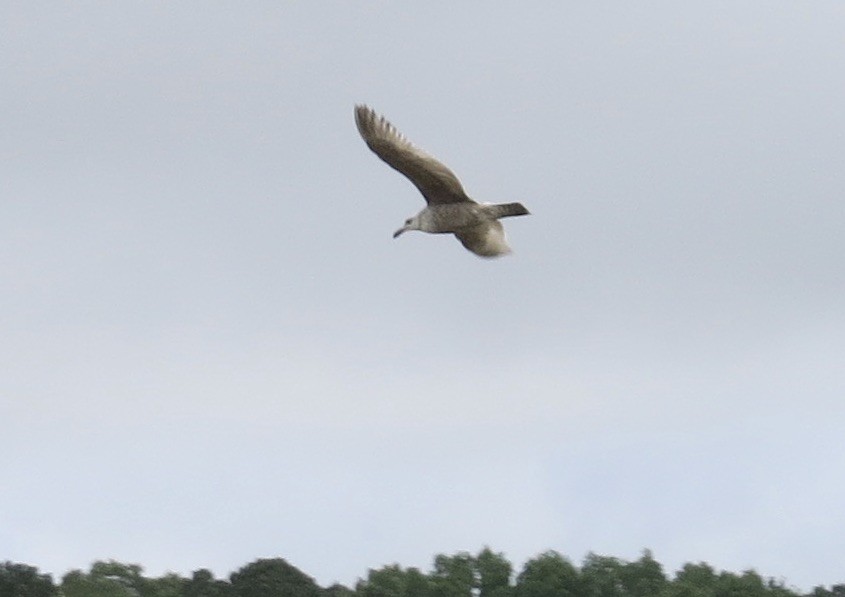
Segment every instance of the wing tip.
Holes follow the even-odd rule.
[[[356,125],[362,137],[369,143],[377,139],[386,140],[392,143],[397,142],[407,145],[410,145],[406,138],[396,128],[393,124],[366,104],[357,104],[354,111],[355,115]]]
[[[366,136],[365,131],[371,128],[371,124],[375,114],[371,108],[365,104],[355,104],[354,113],[356,125],[362,135]]]
[[[357,104],[354,109],[356,125],[362,137],[368,142],[379,135],[378,129],[386,125],[390,129],[390,124],[385,120],[383,116],[380,117],[373,109],[366,104]]]

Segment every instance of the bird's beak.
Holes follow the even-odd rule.
[[[405,226],[402,227],[392,234],[394,239],[396,238],[408,230],[409,229]]]

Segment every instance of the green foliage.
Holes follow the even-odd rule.
[[[668,582],[661,565],[655,560],[649,550],[645,550],[639,560],[626,564],[623,571],[623,582],[628,594],[634,597],[650,597],[658,595],[664,590]]]
[[[319,597],[321,590],[314,580],[281,558],[274,559],[261,559],[247,565],[231,575],[230,580],[234,597]]]
[[[472,591],[475,585],[475,563],[473,557],[468,552],[461,552],[452,556],[439,555],[434,558],[434,569],[431,575],[435,593],[438,597],[472,597]]]
[[[334,584],[323,591],[323,597],[355,597],[356,593],[355,591],[343,585],[339,584]]]
[[[412,567],[406,571],[406,597],[426,597],[432,594],[433,590],[433,584],[429,577],[416,568]]]
[[[581,568],[581,577],[584,597],[655,597],[663,591],[667,582],[659,563],[654,560],[650,552],[646,550],[640,559],[634,562],[625,562],[616,558],[596,555],[591,553],[587,555]]]
[[[616,558],[601,556],[591,553],[585,559],[581,568],[581,578],[584,597],[623,597],[628,595],[623,578],[623,571],[625,564]]]
[[[451,556],[441,554],[435,557],[432,572],[427,575],[414,568],[404,569],[396,563],[377,570],[369,570],[366,580],[361,580],[356,586],[356,595],[363,597],[468,597],[475,595],[482,597],[511,597],[513,588],[510,584],[512,572],[511,564],[500,554],[495,553],[486,547],[475,557],[464,551]]]
[[[687,562],[676,574],[674,582],[670,585],[665,593],[665,597],[716,597],[717,577],[712,567],[705,563],[692,564]]]
[[[485,547],[475,556],[465,552],[435,556],[430,573],[394,564],[368,571],[367,578],[359,580],[354,589],[339,584],[323,589],[313,579],[282,559],[259,559],[234,572],[229,581],[217,579],[208,569],[198,569],[189,579],[170,572],[158,578],[145,577],[141,566],[113,561],[95,561],[88,572],[73,570],[64,575],[59,586],[55,586],[51,576],[24,564],[0,563],[0,597],[802,597],[781,582],[764,578],[751,569],[738,574],[717,571],[707,563],[686,563],[670,581],[647,549],[637,561],[627,562],[617,558],[588,553],[579,569],[557,551],[548,551],[528,560],[514,579],[512,564],[504,556]],[[819,585],[803,597],[845,597],[845,584],[837,584],[828,589]]]
[[[476,586],[479,590],[479,597],[509,597],[513,591],[510,583],[513,570],[509,561],[500,553],[495,553],[486,546],[475,558],[476,580]]]
[[[738,576],[734,574],[726,572],[722,572],[718,578],[716,594],[721,596],[750,597],[765,597],[768,593],[767,588],[762,578],[756,572],[749,570]]]
[[[356,587],[357,594],[363,597],[404,597],[406,594],[406,582],[405,573],[398,564],[389,565],[377,570],[371,568],[368,572],[367,579],[358,583]]]
[[[812,593],[807,597],[845,597],[845,584],[838,584],[832,586],[830,590],[826,589],[822,586],[815,587]]]
[[[709,564],[703,563],[694,564],[688,563],[677,573],[674,581],[668,584],[662,593],[662,597],[798,597],[797,593],[770,579],[767,583],[756,571],[748,570],[739,575],[728,572],[715,573],[714,569]]]
[[[66,597],[147,597],[146,579],[142,575],[143,570],[140,566],[132,564],[124,564],[111,560],[106,562],[98,561],[92,564],[89,574],[84,573],[78,570],[71,571],[64,576],[61,585],[61,592]]]
[[[52,578],[49,574],[40,574],[37,568],[23,564],[14,563],[7,561],[0,564],[0,597],[55,597],[58,593],[58,589],[54,586]]]
[[[548,551],[527,562],[517,578],[515,597],[581,597],[581,579],[578,570],[565,558],[555,551]]]
[[[231,585],[227,581],[221,580],[216,580],[212,572],[206,569],[200,569],[193,572],[190,580],[186,580],[183,585],[183,597],[229,597],[232,593]]]
[[[426,597],[435,595],[433,581],[416,568],[403,569],[397,564],[392,564],[377,570],[369,569],[367,579],[358,583],[356,587],[356,595],[363,597]]]
[[[187,585],[189,581],[173,573],[168,573],[161,577],[154,579],[145,579],[144,584],[143,597],[183,597]]]

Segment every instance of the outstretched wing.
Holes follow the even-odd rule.
[[[360,105],[355,107],[355,117],[358,130],[370,149],[390,166],[404,175],[418,188],[428,203],[433,205],[466,202],[472,202],[466,195],[458,179],[451,170],[434,158],[413,145],[383,117],[378,115],[367,106]]]
[[[466,249],[482,257],[496,257],[512,252],[507,242],[502,224],[496,220],[489,221],[472,227],[463,228],[454,233]]]

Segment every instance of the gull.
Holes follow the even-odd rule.
[[[387,164],[407,177],[422,194],[428,206],[414,216],[406,220],[403,226],[393,234],[394,239],[408,230],[417,230],[429,233],[453,233],[465,248],[479,256],[488,258],[497,257],[511,252],[502,225],[497,219],[512,216],[528,215],[529,211],[521,203],[493,204],[479,204],[467,196],[455,174],[446,166],[409,142],[392,124],[365,105],[355,106],[355,123],[362,137],[370,149]]]

